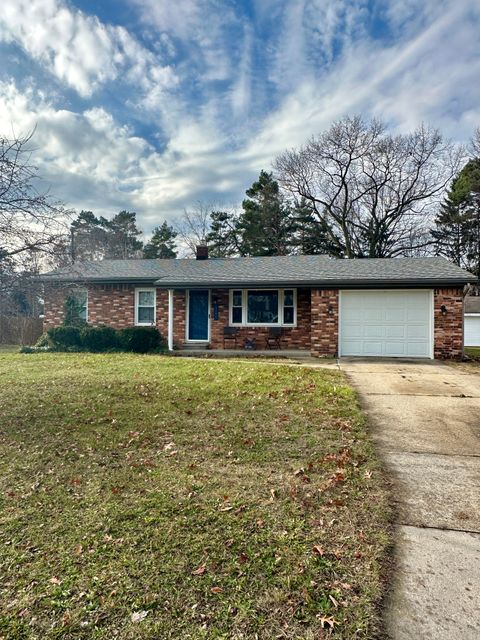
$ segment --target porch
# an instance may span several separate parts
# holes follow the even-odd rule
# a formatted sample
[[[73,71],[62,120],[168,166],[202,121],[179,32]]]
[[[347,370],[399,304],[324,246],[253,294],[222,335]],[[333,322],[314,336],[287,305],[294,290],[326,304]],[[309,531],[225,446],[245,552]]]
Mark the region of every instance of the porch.
[[[337,321],[338,297],[336,291],[307,288],[258,288],[252,289],[231,289],[223,288],[157,289],[157,325],[162,334],[167,337],[169,350],[174,354],[189,355],[209,354],[248,357],[262,356],[288,358],[318,356],[334,356],[337,351]]]

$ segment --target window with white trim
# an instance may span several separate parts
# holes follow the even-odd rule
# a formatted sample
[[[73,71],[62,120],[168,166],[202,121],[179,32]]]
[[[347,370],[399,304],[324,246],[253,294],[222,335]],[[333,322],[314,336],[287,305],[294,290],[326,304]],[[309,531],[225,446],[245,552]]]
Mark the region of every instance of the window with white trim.
[[[236,326],[296,326],[296,289],[236,289],[230,291],[230,324]]]
[[[74,298],[78,308],[78,318],[86,323],[88,320],[88,290],[83,288],[80,289],[76,289],[72,294]]]
[[[152,288],[135,289],[135,324],[141,326],[150,326],[155,324],[156,320],[156,289]]]

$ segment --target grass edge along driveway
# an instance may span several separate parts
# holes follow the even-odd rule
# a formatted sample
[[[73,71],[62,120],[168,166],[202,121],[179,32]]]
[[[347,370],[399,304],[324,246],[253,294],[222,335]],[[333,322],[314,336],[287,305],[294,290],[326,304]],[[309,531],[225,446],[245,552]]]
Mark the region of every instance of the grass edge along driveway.
[[[153,356],[70,354],[0,355],[0,574],[0,638],[30,639],[129,638],[296,638],[380,638],[379,603],[383,593],[382,568],[389,541],[389,509],[381,472],[354,394],[340,372],[296,367],[229,361],[203,361]]]

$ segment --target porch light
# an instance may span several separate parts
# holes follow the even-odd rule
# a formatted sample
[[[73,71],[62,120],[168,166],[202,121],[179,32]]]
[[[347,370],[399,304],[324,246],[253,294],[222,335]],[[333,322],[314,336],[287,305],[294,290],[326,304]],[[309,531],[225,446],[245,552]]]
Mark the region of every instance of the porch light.
[[[329,316],[333,316],[334,314],[334,310],[332,305],[330,303],[328,306],[327,312]]]
[[[446,315],[447,313],[447,306],[446,308],[445,304],[442,304],[440,308],[441,313],[442,315]]]

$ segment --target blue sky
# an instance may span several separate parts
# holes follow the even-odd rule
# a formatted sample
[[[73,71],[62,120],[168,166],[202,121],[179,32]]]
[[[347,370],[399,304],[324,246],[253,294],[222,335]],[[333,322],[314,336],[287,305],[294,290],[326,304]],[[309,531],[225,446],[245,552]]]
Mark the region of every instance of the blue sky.
[[[164,219],[171,221],[199,201],[229,207],[236,205],[261,169],[269,169],[275,156],[287,148],[298,146],[345,114],[382,117],[394,131],[409,131],[424,121],[438,127],[449,137],[466,143],[480,121],[480,3],[476,0],[253,0],[249,1],[209,0],[4,0],[0,6],[0,133],[24,133],[35,127],[35,161],[50,191],[78,210],[85,208],[107,216],[121,209],[136,210],[145,233]]]

